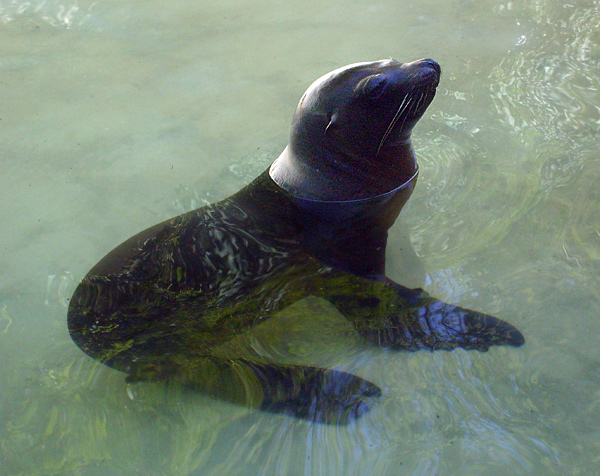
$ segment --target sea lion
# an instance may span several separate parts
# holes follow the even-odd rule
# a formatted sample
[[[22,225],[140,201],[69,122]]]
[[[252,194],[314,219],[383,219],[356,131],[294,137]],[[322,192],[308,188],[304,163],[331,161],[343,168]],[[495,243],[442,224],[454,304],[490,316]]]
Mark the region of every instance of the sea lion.
[[[119,245],[90,270],[73,294],[68,311],[68,327],[73,340],[86,354],[128,374],[129,381],[166,379],[197,387],[235,401],[247,399],[262,409],[329,423],[344,423],[369,409],[369,399],[382,393],[376,385],[349,373],[309,366],[280,364],[260,357],[226,357],[215,355],[214,348],[245,332],[297,300],[312,295],[328,300],[350,321],[365,340],[379,346],[408,351],[463,348],[485,350],[492,345],[522,345],[525,339],[515,327],[495,317],[441,302],[422,290],[405,288],[385,277],[385,251],[388,231],[411,194],[419,172],[410,139],[412,129],[434,98],[441,71],[436,61],[426,59],[404,64],[392,59],[348,65],[332,72],[315,81],[302,97],[294,116],[289,144],[269,169],[232,197],[152,226]]]

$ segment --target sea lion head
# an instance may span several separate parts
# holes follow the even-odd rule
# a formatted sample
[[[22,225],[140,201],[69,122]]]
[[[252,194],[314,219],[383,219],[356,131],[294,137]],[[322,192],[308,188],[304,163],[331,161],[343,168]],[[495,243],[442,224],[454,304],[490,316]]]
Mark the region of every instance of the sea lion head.
[[[295,112],[289,144],[270,169],[271,178],[281,187],[295,196],[308,199],[330,201],[363,199],[389,192],[417,176],[417,166],[410,140],[412,129],[434,98],[441,72],[440,66],[430,58],[407,63],[389,59],[377,61],[352,64],[335,70],[316,80],[303,95]]]

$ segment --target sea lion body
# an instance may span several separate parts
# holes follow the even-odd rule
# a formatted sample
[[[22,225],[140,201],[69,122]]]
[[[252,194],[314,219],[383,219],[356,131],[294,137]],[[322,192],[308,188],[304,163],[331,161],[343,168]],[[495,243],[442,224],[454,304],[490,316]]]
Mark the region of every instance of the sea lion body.
[[[223,398],[239,399],[222,387],[256,388],[257,407],[324,422],[344,422],[368,409],[366,399],[381,394],[377,386],[351,374],[321,368],[280,364],[254,356],[246,358],[214,356],[214,349],[271,317],[275,312],[309,295],[319,296],[332,302],[369,343],[400,350],[467,348],[485,350],[491,345],[521,345],[524,339],[517,329],[497,318],[437,301],[421,289],[406,289],[385,277],[385,250],[388,231],[412,192],[419,172],[410,141],[411,130],[433,98],[441,69],[432,59],[406,64],[388,60],[347,66],[318,79],[303,96],[295,115],[289,145],[273,165],[253,182],[229,198],[160,223],[127,240],[101,260],[80,283],[71,300],[67,323],[73,340],[90,356],[129,374],[129,380],[168,379],[199,387],[206,381],[216,381]]]

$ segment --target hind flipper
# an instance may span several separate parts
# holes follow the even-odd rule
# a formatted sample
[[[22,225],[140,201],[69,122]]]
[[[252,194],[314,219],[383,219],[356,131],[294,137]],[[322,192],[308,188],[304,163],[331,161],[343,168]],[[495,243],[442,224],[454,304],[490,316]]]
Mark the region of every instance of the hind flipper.
[[[274,413],[284,414],[311,421],[330,424],[345,424],[357,419],[370,409],[373,398],[381,395],[381,390],[374,384],[364,379],[342,371],[311,366],[282,364],[241,359],[230,359],[215,357],[204,357],[178,367],[170,363],[158,362],[133,368],[127,378],[127,382],[151,381],[156,380],[167,381],[183,385],[201,393],[239,405],[247,406]]]
[[[316,367],[267,363],[258,363],[243,361],[244,365],[251,370],[260,383],[264,395],[260,408],[266,411],[285,414],[315,422],[333,424],[346,424],[356,419],[369,410],[373,398],[381,396],[381,390],[371,382],[346,372]]]

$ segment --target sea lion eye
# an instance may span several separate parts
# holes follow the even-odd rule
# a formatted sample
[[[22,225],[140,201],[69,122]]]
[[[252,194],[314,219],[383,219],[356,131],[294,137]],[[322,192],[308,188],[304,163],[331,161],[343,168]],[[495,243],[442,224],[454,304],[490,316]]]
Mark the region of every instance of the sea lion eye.
[[[388,81],[386,77],[380,74],[374,74],[376,75],[371,75],[364,78],[357,84],[355,89],[358,93],[367,97],[370,99],[377,99],[382,95],[386,88]]]

